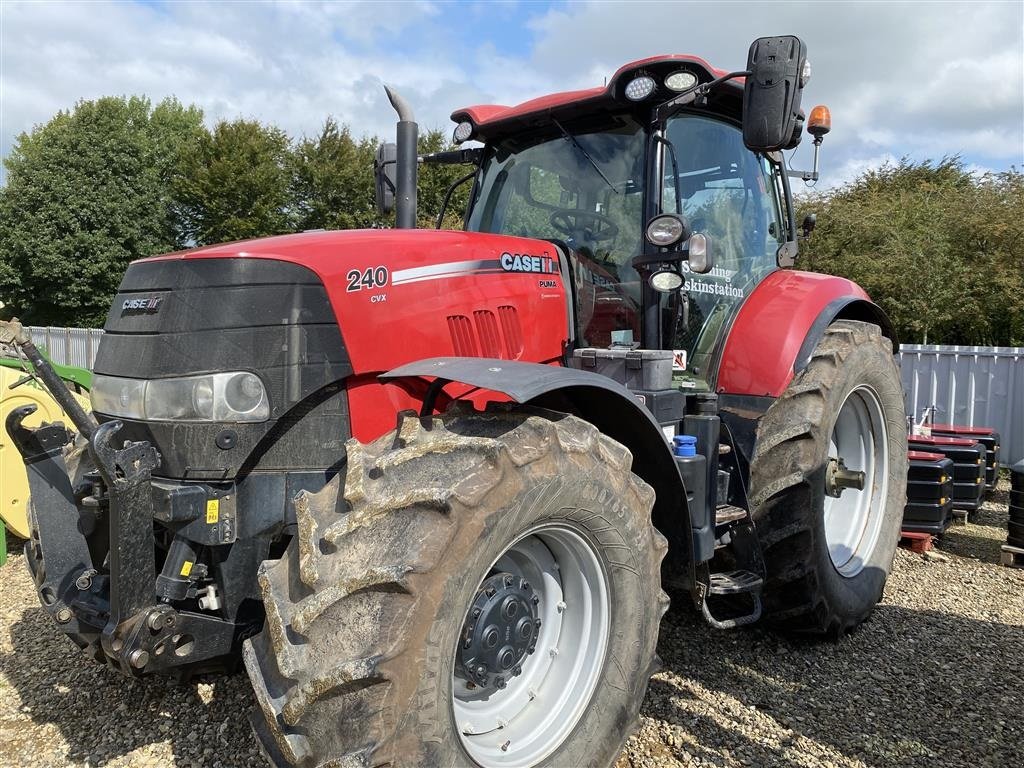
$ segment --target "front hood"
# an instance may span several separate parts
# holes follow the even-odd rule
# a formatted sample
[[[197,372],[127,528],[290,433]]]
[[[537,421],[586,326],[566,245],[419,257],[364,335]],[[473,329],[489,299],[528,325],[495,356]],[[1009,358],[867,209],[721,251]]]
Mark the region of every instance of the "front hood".
[[[503,252],[532,254],[553,250],[551,242],[507,235],[447,230],[417,229],[359,229],[355,230],[320,230],[218,244],[146,258],[134,263],[211,258],[269,258],[308,266],[323,277],[322,267],[334,272],[347,268],[365,266],[364,254],[388,254],[395,270],[444,261],[461,253],[489,252],[497,259]]]
[[[370,230],[319,231],[217,245],[143,260],[135,265],[177,261],[185,266],[209,259],[251,262],[273,260],[307,268],[325,287],[355,374],[381,372],[424,357],[463,354],[540,361],[558,360],[569,337],[566,290],[561,273],[561,252],[552,242],[503,235],[443,230]],[[537,331],[520,340],[518,323],[536,325]],[[474,340],[453,327],[467,323],[474,329]]]

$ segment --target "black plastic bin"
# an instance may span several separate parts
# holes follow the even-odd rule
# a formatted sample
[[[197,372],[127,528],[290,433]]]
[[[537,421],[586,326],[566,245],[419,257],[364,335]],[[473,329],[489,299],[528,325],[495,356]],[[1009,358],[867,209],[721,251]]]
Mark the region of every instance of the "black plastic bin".
[[[967,438],[956,438],[937,436],[931,437],[912,435],[908,438],[909,450],[939,453],[953,461],[953,509],[972,511],[980,507],[985,490],[986,462],[986,448],[981,442]]]
[[[953,479],[954,461],[940,453],[910,450],[908,454],[908,465],[907,504],[904,511],[902,530],[941,535],[951,523],[953,506]]]
[[[990,491],[995,489],[998,477],[999,461],[998,454],[1000,446],[1000,434],[992,429],[984,427],[970,427],[942,424],[932,426],[932,434],[938,436],[949,436],[975,440],[986,446],[986,477],[985,482],[986,490]]]
[[[1009,514],[1007,544],[1018,549],[1024,549],[1024,459],[1011,467],[1011,487],[1009,505]]]

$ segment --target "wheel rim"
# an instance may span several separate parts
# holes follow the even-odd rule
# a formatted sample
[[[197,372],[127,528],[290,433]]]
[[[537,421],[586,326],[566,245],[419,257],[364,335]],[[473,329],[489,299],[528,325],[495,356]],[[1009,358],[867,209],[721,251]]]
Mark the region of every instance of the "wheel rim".
[[[506,573],[528,582],[537,599],[534,610],[541,623],[535,634],[535,651],[521,658],[521,673],[508,678],[502,690],[485,689],[467,680],[457,661],[472,617],[469,613],[455,650],[456,660],[452,682],[452,715],[463,746],[475,761],[486,766],[533,766],[550,756],[568,737],[588,707],[604,665],[610,629],[610,590],[607,572],[594,546],[575,529],[568,525],[551,523],[535,527],[522,535],[493,563],[486,577]]]
[[[824,508],[825,535],[831,560],[838,573],[850,579],[863,571],[877,544],[884,518],[888,491],[888,435],[880,400],[874,390],[864,385],[852,390],[841,407],[830,437],[828,457],[830,461],[840,459],[849,471],[863,473],[863,489],[848,487],[842,489],[838,498],[826,494]]]

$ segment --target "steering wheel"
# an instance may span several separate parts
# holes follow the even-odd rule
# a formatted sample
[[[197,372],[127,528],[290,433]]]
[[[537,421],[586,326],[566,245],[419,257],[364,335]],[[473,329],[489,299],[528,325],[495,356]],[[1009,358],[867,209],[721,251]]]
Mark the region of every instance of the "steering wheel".
[[[586,233],[586,239],[596,243],[615,239],[619,232],[619,227],[607,216],[582,210],[562,209],[552,213],[549,218],[549,222],[553,228],[565,235],[572,237],[582,232]]]

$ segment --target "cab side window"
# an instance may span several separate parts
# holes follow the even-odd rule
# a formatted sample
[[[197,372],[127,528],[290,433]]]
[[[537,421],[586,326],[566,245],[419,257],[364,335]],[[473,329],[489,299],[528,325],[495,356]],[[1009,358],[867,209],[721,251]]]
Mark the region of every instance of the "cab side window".
[[[687,273],[684,261],[684,293],[668,299],[663,327],[663,344],[677,350],[685,350],[688,358],[687,372],[706,385],[705,373],[717,343],[729,327],[732,316],[756,284],[776,267],[776,253],[785,238],[773,168],[769,160],[746,149],[738,127],[726,122],[684,112],[670,120],[664,137],[672,144],[676,162],[666,155],[662,185],[662,211],[683,213],[693,231],[709,235],[716,267],[708,274]]]
[[[702,232],[713,238],[717,265],[755,279],[774,268],[777,248],[784,241],[770,163],[745,148],[739,129],[727,123],[694,115],[681,115],[669,123],[666,136],[674,147],[679,172],[677,178],[671,163],[665,163],[663,211],[677,211],[677,202],[694,232]]]

